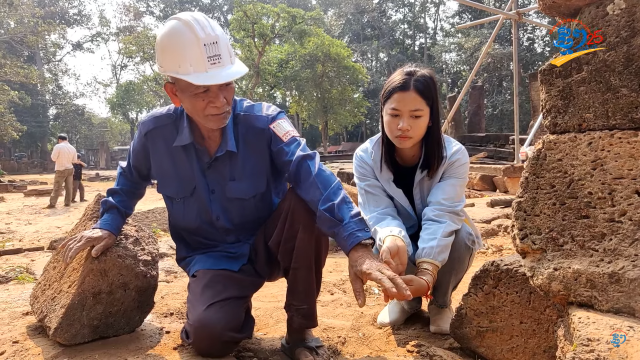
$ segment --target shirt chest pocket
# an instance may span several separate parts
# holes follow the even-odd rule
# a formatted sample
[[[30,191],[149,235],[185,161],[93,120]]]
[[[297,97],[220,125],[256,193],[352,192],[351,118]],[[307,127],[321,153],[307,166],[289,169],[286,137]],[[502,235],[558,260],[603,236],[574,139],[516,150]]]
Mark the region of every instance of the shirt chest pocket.
[[[184,184],[177,186],[161,186],[160,181],[158,184],[158,192],[163,195],[167,207],[170,226],[175,228],[192,230],[197,228],[200,222],[200,217],[202,213],[198,207],[199,205],[195,195],[196,186]]]
[[[236,226],[240,226],[244,223],[252,223],[259,220],[265,220],[271,212],[272,205],[270,199],[270,194],[265,193],[267,182],[265,177],[249,180],[231,181],[226,184],[226,195],[230,201],[229,205],[225,210],[230,216],[232,221]]]

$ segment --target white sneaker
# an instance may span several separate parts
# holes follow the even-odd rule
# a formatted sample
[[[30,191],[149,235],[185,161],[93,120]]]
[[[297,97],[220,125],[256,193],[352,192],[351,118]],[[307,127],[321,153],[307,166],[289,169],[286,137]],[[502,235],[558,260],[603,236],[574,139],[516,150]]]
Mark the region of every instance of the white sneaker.
[[[402,324],[410,315],[420,310],[421,308],[421,298],[416,298],[408,301],[401,301],[391,300],[379,314],[377,320],[377,324],[382,327],[394,326]]]
[[[430,319],[430,332],[436,334],[450,335],[450,324],[452,320],[454,313],[452,307],[450,306],[446,308],[440,308],[431,303],[428,306],[428,311]]]

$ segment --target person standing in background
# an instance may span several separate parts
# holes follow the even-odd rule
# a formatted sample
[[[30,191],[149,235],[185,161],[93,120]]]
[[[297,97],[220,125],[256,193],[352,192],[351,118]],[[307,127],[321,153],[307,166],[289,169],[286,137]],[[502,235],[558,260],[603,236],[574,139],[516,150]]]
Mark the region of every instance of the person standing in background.
[[[71,202],[74,203],[76,202],[76,195],[79,189],[80,195],[80,202],[86,202],[85,198],[84,187],[82,183],[82,171],[83,167],[86,167],[86,164],[81,161],[81,154],[77,154],[77,160],[73,164],[73,170],[74,168],[73,177],[73,185],[72,198]]]
[[[50,158],[55,162],[55,168],[54,187],[51,195],[49,204],[46,208],[55,208],[58,198],[61,194],[63,183],[65,190],[65,197],[64,206],[70,206],[71,202],[73,185],[73,179],[74,169],[73,164],[77,158],[77,153],[75,148],[68,142],[68,138],[66,134],[58,134],[58,144],[54,147]]]

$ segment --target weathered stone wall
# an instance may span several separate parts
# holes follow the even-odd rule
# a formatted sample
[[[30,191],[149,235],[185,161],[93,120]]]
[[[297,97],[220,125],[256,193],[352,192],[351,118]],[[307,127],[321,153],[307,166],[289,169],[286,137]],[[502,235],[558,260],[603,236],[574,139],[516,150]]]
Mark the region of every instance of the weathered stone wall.
[[[550,135],[544,138],[541,146],[527,164],[521,184],[520,198],[514,202],[514,246],[523,259],[535,286],[559,301],[587,305],[599,310],[640,316],[640,213],[640,131],[609,131],[578,134]]]
[[[632,129],[640,129],[640,60],[640,0],[624,0],[625,7],[617,11],[607,10],[613,1],[598,2],[583,9],[580,13],[580,20],[593,31],[598,28],[604,40],[599,46],[607,49],[593,52],[571,60],[559,67],[548,62],[540,71],[539,75],[542,92],[542,108],[546,130],[554,134],[573,132]],[[589,1],[557,1],[556,4],[566,3],[577,4]],[[544,1],[540,1],[540,8],[544,8]]]
[[[552,17],[568,18],[573,17],[579,14],[581,9],[588,5],[598,2],[603,0],[539,0],[538,3],[540,11]]]

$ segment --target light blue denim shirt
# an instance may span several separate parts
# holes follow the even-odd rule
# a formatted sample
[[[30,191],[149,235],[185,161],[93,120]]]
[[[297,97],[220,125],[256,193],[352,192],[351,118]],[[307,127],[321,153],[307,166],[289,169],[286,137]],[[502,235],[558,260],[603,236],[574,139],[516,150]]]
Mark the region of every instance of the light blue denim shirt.
[[[482,247],[482,240],[479,232],[464,209],[465,201],[465,191],[468,178],[470,160],[467,152],[463,145],[448,136],[444,136],[445,150],[445,160],[433,178],[427,177],[427,172],[417,171],[413,191],[416,209],[421,218],[417,218],[406,196],[393,182],[393,175],[386,165],[381,165],[381,135],[377,134],[359,147],[354,155],[354,176],[357,187],[359,207],[376,241],[376,245],[380,248],[385,238],[390,235],[400,236],[405,242],[410,256],[413,249],[408,235],[422,227],[415,256],[416,261],[424,259],[441,267],[447,261],[453,240],[457,231],[463,226],[469,226],[475,236],[466,239],[475,251]]]

